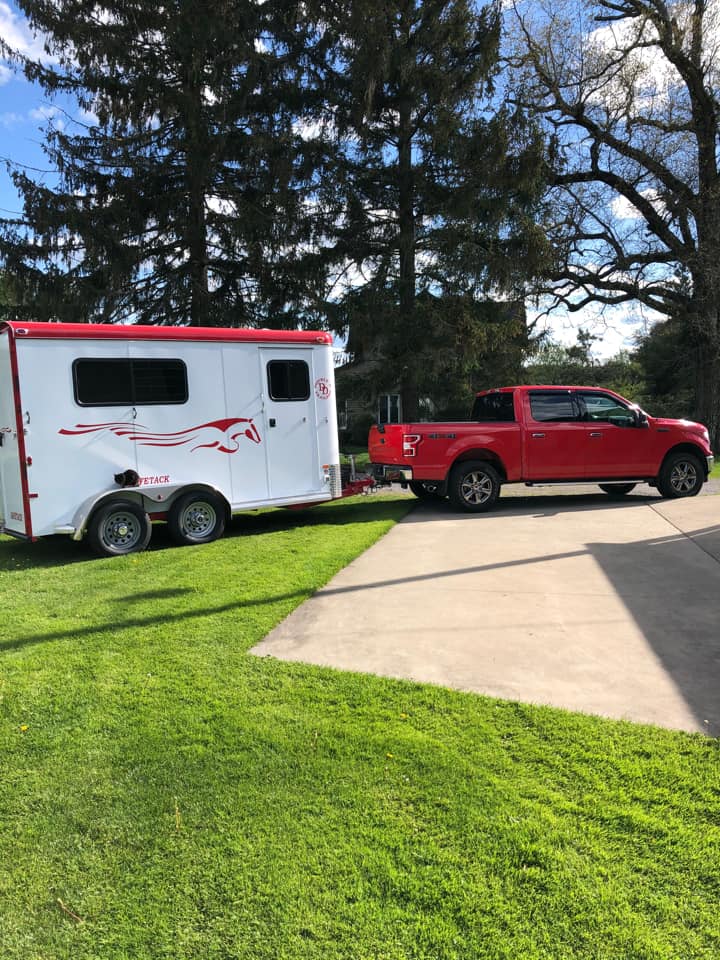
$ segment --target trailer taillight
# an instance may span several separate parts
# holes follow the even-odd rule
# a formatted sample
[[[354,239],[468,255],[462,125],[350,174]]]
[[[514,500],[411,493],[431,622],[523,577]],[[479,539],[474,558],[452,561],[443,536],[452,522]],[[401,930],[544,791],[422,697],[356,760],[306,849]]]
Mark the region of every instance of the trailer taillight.
[[[411,434],[403,435],[403,456],[408,458],[416,456],[416,448],[421,439],[421,435]]]

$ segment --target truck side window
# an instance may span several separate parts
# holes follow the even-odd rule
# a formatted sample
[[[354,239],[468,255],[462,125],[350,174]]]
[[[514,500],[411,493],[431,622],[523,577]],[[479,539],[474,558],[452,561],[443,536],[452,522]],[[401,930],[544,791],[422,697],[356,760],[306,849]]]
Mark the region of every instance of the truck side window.
[[[580,420],[578,411],[572,397],[568,392],[555,391],[542,393],[538,392],[530,394],[530,402],[532,418],[536,421],[543,422],[559,422],[576,421]]]
[[[310,398],[310,381],[308,364],[301,360],[273,360],[268,362],[267,367],[268,383],[270,398],[275,401],[304,401]]]
[[[476,397],[471,414],[471,420],[481,422],[511,422],[515,421],[513,393],[492,393]]]
[[[620,426],[636,426],[636,418],[634,413],[612,396],[590,392],[578,394],[585,411],[585,419],[594,422],[608,422]]]
[[[121,406],[175,404],[187,403],[188,397],[187,371],[184,361],[173,359],[132,359],[82,358],[73,363],[74,400],[81,406]]]

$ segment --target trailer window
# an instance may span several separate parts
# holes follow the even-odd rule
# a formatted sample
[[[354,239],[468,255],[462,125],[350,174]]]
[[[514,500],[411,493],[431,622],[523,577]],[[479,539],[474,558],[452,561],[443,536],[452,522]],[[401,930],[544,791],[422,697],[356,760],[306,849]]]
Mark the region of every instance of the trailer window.
[[[268,385],[271,399],[275,401],[304,401],[310,398],[310,381],[308,364],[304,361],[298,360],[272,360],[267,365]]]
[[[171,359],[116,359],[84,358],[75,361],[73,365],[74,390],[76,403],[85,406],[122,406],[172,404],[181,404],[188,401],[187,369],[183,361]]]
[[[185,363],[179,360],[156,360],[132,359],[131,363],[134,388],[134,402],[139,405],[156,404],[184,404],[188,398],[187,373]]]

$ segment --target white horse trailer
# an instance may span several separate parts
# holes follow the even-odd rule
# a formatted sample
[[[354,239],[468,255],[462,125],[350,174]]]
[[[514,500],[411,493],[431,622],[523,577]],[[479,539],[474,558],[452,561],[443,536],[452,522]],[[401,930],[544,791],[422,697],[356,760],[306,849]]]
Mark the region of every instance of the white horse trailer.
[[[115,556],[146,548],[154,520],[166,520],[171,535],[178,543],[204,543],[220,537],[231,514],[262,507],[320,503],[342,496],[334,386],[332,338],[323,332],[7,322],[0,324],[0,532],[32,540],[46,535],[67,534],[77,540],[85,537],[98,553]]]

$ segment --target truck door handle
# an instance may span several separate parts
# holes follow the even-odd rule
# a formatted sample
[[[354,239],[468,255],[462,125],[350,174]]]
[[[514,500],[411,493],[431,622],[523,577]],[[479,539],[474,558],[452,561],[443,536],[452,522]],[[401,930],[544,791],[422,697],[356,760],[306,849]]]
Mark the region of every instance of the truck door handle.
[[[269,421],[269,426],[272,428],[276,427],[276,419],[274,418],[270,418]]]
[[[545,433],[533,433],[532,436],[533,439],[540,439],[545,438]]]
[[[590,438],[602,438],[603,434],[600,432],[592,432],[589,434]]]

